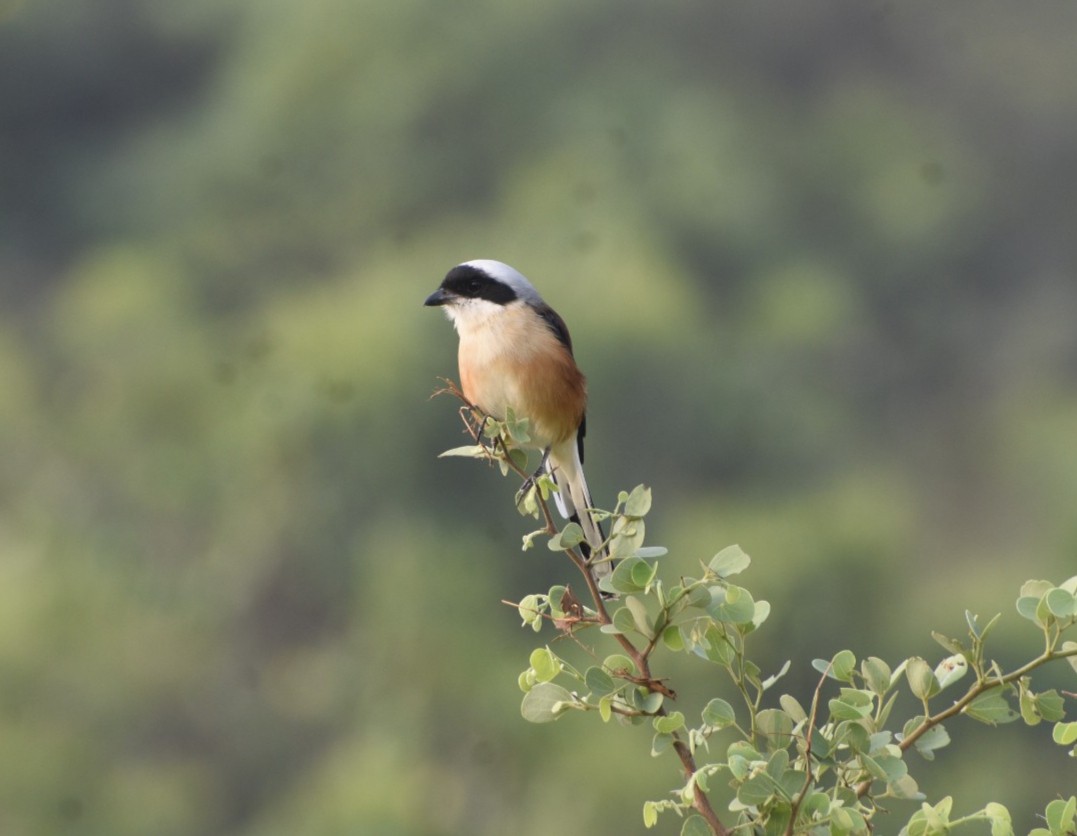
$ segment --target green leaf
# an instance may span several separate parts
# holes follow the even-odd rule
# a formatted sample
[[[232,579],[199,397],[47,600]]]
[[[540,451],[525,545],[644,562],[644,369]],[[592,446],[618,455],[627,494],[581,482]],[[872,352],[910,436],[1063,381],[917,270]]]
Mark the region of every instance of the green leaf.
[[[834,807],[831,811],[831,834],[848,834],[852,832],[854,825],[854,821],[847,808],[841,807]]]
[[[889,697],[877,713],[876,718],[876,722],[879,727],[883,727],[887,724],[891,711],[899,695],[899,692],[894,692]]]
[[[841,650],[830,660],[816,659],[811,663],[814,668],[828,677],[838,681],[847,682],[851,681],[852,675],[856,662],[855,654],[848,650]]]
[[[774,793],[775,786],[773,780],[766,774],[757,774],[743,782],[736,790],[737,801],[746,806],[759,806],[768,800]]]
[[[1037,716],[1049,722],[1056,722],[1062,720],[1065,714],[1065,705],[1064,700],[1054,688],[1038,694],[1029,693],[1031,697],[1034,710]]]
[[[1019,693],[1019,711],[1024,722],[1028,725],[1033,726],[1039,724],[1042,718],[1036,709],[1034,695],[1026,688],[1026,682],[1022,681]]]
[[[545,529],[538,529],[522,536],[522,550],[527,551],[534,547],[534,540],[538,537],[546,534]]]
[[[586,669],[584,680],[586,686],[592,694],[600,697],[612,693],[617,687],[612,678],[606,671],[597,666],[593,666]]]
[[[822,817],[826,816],[830,809],[830,798],[826,793],[819,791],[814,791],[807,795],[801,806],[801,811],[809,820],[815,817]]]
[[[627,606],[623,606],[614,611],[612,618],[612,624],[616,631],[623,634],[629,633],[635,631],[635,621],[631,611]]]
[[[765,600],[754,601],[754,609],[751,621],[752,628],[757,629],[766,621],[770,614],[771,610],[771,605]]]
[[[531,667],[535,672],[538,683],[552,681],[561,671],[560,660],[547,648],[536,648],[530,655],[529,662]]]
[[[1054,584],[1049,581],[1043,580],[1028,580],[1020,588],[1019,595],[1023,597],[1033,597],[1038,599],[1043,597],[1050,589],[1054,588]]]
[[[905,672],[910,689],[918,699],[926,700],[938,693],[939,685],[931,668],[926,661],[919,657],[911,657],[908,661]]]
[[[668,553],[668,548],[660,546],[645,546],[636,550],[633,556],[645,559],[651,559],[663,557]]]
[[[712,604],[708,611],[716,620],[737,625],[751,623],[755,610],[755,604],[750,593],[746,589],[732,585],[727,587],[715,586],[711,587]]]
[[[547,544],[550,551],[564,551],[572,548],[585,540],[581,526],[577,523],[573,522],[569,522],[564,528],[550,539]]]
[[[538,596],[531,594],[522,598],[517,607],[518,613],[522,620],[523,626],[532,625],[537,621],[541,626],[541,613]]]
[[[674,652],[680,652],[684,651],[685,647],[684,641],[678,625],[669,625],[663,631],[661,637],[664,645],[670,650]]]
[[[521,713],[524,719],[533,723],[544,723],[556,720],[563,713],[571,708],[574,703],[571,693],[561,686],[551,682],[544,682],[536,685],[525,694],[521,706]]]
[[[601,666],[612,676],[633,676],[639,674],[635,664],[628,656],[621,654],[611,654],[604,659]]]
[[[861,814],[856,810],[850,807],[836,807],[831,809],[831,836],[841,835],[858,836],[869,833],[866,822]]]
[[[640,599],[633,596],[627,596],[624,600],[625,606],[631,614],[634,626],[637,631],[644,636],[649,639],[654,636],[654,627],[653,622],[648,613],[645,604]]]
[[[620,561],[615,567],[609,579],[611,588],[616,592],[624,594],[631,594],[645,591],[646,583],[640,584],[635,582],[634,577],[637,567],[641,565],[646,568],[637,571],[651,572],[651,564],[641,558],[630,556]]]
[[[482,445],[468,445],[449,449],[439,454],[437,458],[456,457],[484,458],[489,455],[488,449]]]
[[[797,724],[807,720],[807,714],[805,710],[795,698],[788,694],[784,694],[779,697],[779,703],[781,707]]]
[[[613,522],[610,544],[610,555],[616,559],[630,558],[644,543],[646,525],[642,519],[621,517],[617,517]]]
[[[664,716],[656,716],[653,721],[653,726],[656,732],[663,734],[670,734],[684,727],[685,723],[684,713],[676,711]]]
[[[928,761],[934,760],[934,751],[942,748],[950,743],[950,737],[944,727],[940,724],[930,729],[914,741],[913,745],[917,752]]]
[[[639,485],[634,488],[625,501],[625,506],[623,511],[624,515],[634,517],[643,517],[648,513],[651,507],[652,499],[651,490],[643,485]]]
[[[952,796],[946,796],[937,803],[932,809],[934,816],[930,816],[929,820],[944,828],[949,824],[953,801]]]
[[[996,613],[981,630],[979,634],[979,637],[981,641],[985,640],[988,634],[995,625],[1000,621],[1002,614],[1000,613]]]
[[[868,687],[876,694],[881,697],[887,693],[891,684],[891,670],[886,662],[876,657],[869,657],[861,662],[861,673]]]
[[[761,686],[763,690],[767,690],[783,677],[789,670],[791,666],[791,660],[787,660],[779,670],[779,671],[763,680]],[[764,604],[767,602],[757,602],[757,609],[760,604]]]
[[[657,823],[658,819],[658,810],[654,801],[646,801],[643,806],[643,819],[645,827],[649,829]]]
[[[1075,820],[1077,820],[1077,796],[1071,796],[1068,800],[1056,799],[1048,803],[1045,811],[1047,824],[1051,834],[1068,834],[1074,831]]]
[[[966,715],[988,725],[995,725],[1007,723],[1017,719],[1019,715],[1011,707],[1006,700],[1002,688],[994,688],[979,695],[967,706],[962,710]]]
[[[765,769],[768,775],[777,783],[781,783],[783,776],[789,768],[790,758],[788,751],[782,747],[772,752]]]
[[[765,828],[763,832],[764,836],[784,836],[788,828],[792,814],[792,810],[790,804],[782,802],[768,805],[766,812],[766,817]]]
[[[1054,621],[1054,617],[1048,608],[1046,594],[1039,602],[1036,608],[1036,622],[1042,626],[1046,626]]]
[[[908,767],[902,757],[888,750],[877,753],[874,757],[877,764],[885,773],[887,783],[891,784],[904,778],[908,773]]]
[[[1016,609],[1020,615],[1038,625],[1040,624],[1037,614],[1037,610],[1041,600],[1039,597],[1025,596],[1017,598]]]
[[[957,654],[941,661],[932,672],[941,690],[958,681],[966,674],[968,667],[967,661],[963,655]]]
[[[747,777],[752,768],[751,763],[745,758],[739,755],[727,755],[727,765],[735,780],[742,780]]]
[[[1077,597],[1065,590],[1060,588],[1054,588],[1047,592],[1044,599],[1047,607],[1053,615],[1059,618],[1066,618],[1077,615]]]
[[[842,650],[835,655],[832,661],[831,673],[836,680],[849,682],[852,678],[852,673],[856,664],[856,657],[850,650]]]
[[[711,602],[710,589],[700,582],[689,579],[684,579],[685,587],[687,591],[687,606],[702,609],[707,608]]]
[[[673,742],[672,734],[659,732],[655,734],[652,740],[651,757],[658,757],[670,748]]]
[[[516,506],[521,515],[537,517],[539,513],[537,494],[537,488],[532,486],[517,493],[515,499]]]
[[[963,645],[955,639],[950,638],[936,631],[932,631],[931,636],[935,641],[952,654],[961,654],[964,650]]]
[[[886,771],[869,755],[865,753],[860,753],[858,759],[863,769],[869,773],[875,780],[886,781],[887,777]]]
[[[906,800],[921,800],[925,797],[920,792],[916,782],[909,774],[905,776],[889,783],[887,788],[889,793],[896,798]]]
[[[722,578],[726,578],[744,571],[750,564],[750,557],[737,545],[732,545],[723,549],[712,558],[708,565],[709,569]]]
[[[680,836],[712,836],[712,831],[705,819],[698,815],[693,814],[686,819],[680,831]]]
[[[664,695],[658,692],[649,692],[642,688],[637,690],[640,696],[639,706],[641,711],[647,714],[653,714],[660,709],[664,701]]]
[[[609,696],[604,696],[598,701],[598,706],[600,717],[604,723],[608,723],[612,716],[612,709],[613,699]]]
[[[1077,641],[1067,641],[1062,643],[1061,650],[1063,652],[1072,652],[1077,651]],[[1077,655],[1071,655],[1066,658],[1066,660],[1075,671],[1077,671]]]
[[[864,724],[860,719],[854,718],[840,722],[834,735],[834,742],[838,745],[845,745],[854,752],[865,752],[870,749],[871,737]]]
[[[756,730],[765,737],[769,748],[782,750],[793,742],[793,729],[795,724],[791,716],[779,709],[764,709],[756,714]]]
[[[529,443],[531,439],[528,430],[530,422],[528,418],[524,417],[517,419],[510,408],[506,412],[506,419],[502,424],[506,435],[515,443],[521,445],[525,445]]]
[[[1013,836],[1012,820],[1009,812],[1006,807],[998,803],[992,802],[985,805],[984,812],[989,820],[991,828],[991,836]]]
[[[736,651],[725,634],[722,628],[713,625],[707,628],[705,635],[707,645],[705,649],[705,657],[728,668],[736,657]]]
[[[730,703],[720,698],[714,698],[709,701],[702,711],[702,716],[703,722],[715,729],[721,729],[733,724],[735,721],[735,713],[733,708]]]
[[[1060,745],[1067,746],[1077,742],[1077,720],[1070,722],[1057,722],[1053,728],[1052,735],[1054,742]]]
[[[527,454],[522,448],[510,448],[507,454],[509,460],[518,470],[526,470],[527,464]],[[536,485],[539,489],[544,499],[549,499],[548,488],[542,487],[551,483],[548,477],[541,477],[536,481]]]
[[[1031,580],[1024,583],[1021,588],[1019,597],[1016,604],[1019,614],[1040,626],[1045,626],[1051,615],[1050,611],[1047,607],[1045,597],[1055,586],[1049,582],[1042,580]]]
[[[839,697],[829,700],[828,707],[833,718],[837,720],[859,720],[870,716],[874,707],[874,697],[869,691],[847,688],[842,688]]]
[[[642,559],[638,559],[632,563],[631,572],[631,577],[634,584],[642,590],[648,589],[656,577],[658,568],[656,563]]]

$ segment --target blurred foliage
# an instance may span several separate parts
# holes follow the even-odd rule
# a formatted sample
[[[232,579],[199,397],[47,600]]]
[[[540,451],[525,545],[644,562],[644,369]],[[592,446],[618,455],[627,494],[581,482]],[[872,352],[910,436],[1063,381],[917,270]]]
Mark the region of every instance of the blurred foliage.
[[[930,656],[929,628],[952,629],[964,609],[1005,615],[996,635],[1016,658],[1028,651],[1008,628],[1010,590],[1028,577],[1067,577],[1077,550],[1077,329],[1077,210],[1070,185],[1077,167],[1077,9],[1071,4],[834,2],[825,4],[448,3],[96,0],[0,1],[0,538],[0,831],[15,833],[530,833],[555,810],[562,833],[637,831],[638,799],[669,783],[668,766],[624,774],[612,766],[647,747],[566,723],[537,732],[518,719],[515,679],[528,645],[513,612],[497,603],[559,580],[559,565],[517,549],[523,526],[479,468],[433,458],[460,438],[452,407],[427,395],[455,366],[452,330],[419,305],[452,264],[481,255],[514,263],[566,317],[591,387],[588,475],[597,500],[643,480],[657,488],[651,535],[687,573],[728,541],[754,554],[759,593],[799,626],[797,647],[758,648],[771,659],[828,657],[836,650]],[[993,797],[1011,807],[1017,830],[1032,826],[1032,798],[1073,789],[1073,768],[1048,741],[1005,740],[1006,771],[933,763],[961,810]],[[788,687],[811,688],[812,671],[791,670]]]

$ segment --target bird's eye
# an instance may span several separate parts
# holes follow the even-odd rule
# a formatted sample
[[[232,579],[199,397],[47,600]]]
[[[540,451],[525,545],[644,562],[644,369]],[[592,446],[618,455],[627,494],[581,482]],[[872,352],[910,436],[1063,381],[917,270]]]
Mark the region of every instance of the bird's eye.
[[[470,294],[477,294],[481,287],[481,283],[477,280],[470,280],[467,285],[467,289]]]

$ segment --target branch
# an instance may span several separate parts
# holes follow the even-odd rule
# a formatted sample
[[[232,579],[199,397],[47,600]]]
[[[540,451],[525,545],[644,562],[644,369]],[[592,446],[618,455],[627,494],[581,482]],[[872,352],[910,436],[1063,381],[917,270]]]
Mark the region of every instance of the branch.
[[[625,635],[617,632],[614,637],[639,671],[639,685],[652,692],[672,694],[670,689],[654,679],[651,673],[648,658],[657,643],[658,636],[653,637],[642,651]],[[464,403],[459,412],[468,432],[477,444],[482,444],[482,434],[489,416],[467,399],[454,381],[443,378],[444,387],[434,392],[434,396],[448,393]],[[592,598],[597,622],[601,625],[612,623],[604,598],[588,562],[576,547],[563,550],[565,554],[581,574]],[[693,808],[705,819],[715,836],[727,836],[730,832],[719,819],[707,796],[698,785],[693,784]],[[533,477],[512,460],[503,436],[498,436],[493,443],[494,451],[488,456],[503,463],[525,482]],[[697,771],[697,765],[690,748],[680,734],[674,732],[672,746],[681,762],[687,778],[691,778]],[[545,498],[537,490],[536,503],[541,512],[545,526],[544,533],[552,537],[559,531]],[[668,713],[663,705],[654,713],[665,717]]]
[[[1033,660],[1007,674],[991,679],[981,679],[971,686],[965,695],[948,708],[927,718],[898,744],[902,752],[907,751],[919,738],[944,721],[960,713],[977,698],[988,691],[1016,681],[1037,668],[1052,661],[1077,656],[1077,648],[1056,652],[1049,649]],[[871,781],[867,780],[860,783],[856,789],[857,797],[862,797],[870,791]]]

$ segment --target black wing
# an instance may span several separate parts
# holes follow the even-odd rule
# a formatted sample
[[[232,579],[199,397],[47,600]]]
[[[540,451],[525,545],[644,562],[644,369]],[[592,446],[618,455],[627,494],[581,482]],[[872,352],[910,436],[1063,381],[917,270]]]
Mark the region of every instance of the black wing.
[[[547,305],[536,306],[536,311],[542,318],[548,327],[562,344],[568,349],[569,353],[573,353],[571,338],[566,324],[559,314]],[[577,431],[577,443],[580,460],[582,465],[584,458],[584,438],[586,434],[586,415],[584,415]]]
[[[563,319],[551,308],[544,304],[535,308],[536,311],[559,341],[572,353],[572,344],[570,335],[567,327]]]

